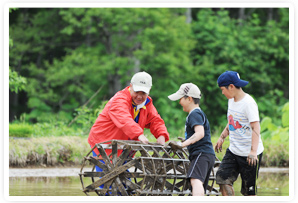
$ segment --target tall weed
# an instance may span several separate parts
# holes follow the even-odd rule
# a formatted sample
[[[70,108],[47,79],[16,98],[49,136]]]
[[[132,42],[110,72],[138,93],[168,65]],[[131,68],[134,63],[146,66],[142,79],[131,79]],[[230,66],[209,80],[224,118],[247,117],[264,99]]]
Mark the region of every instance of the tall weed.
[[[14,124],[9,124],[9,136],[12,137],[31,137],[33,133],[33,126],[25,123],[12,123]]]

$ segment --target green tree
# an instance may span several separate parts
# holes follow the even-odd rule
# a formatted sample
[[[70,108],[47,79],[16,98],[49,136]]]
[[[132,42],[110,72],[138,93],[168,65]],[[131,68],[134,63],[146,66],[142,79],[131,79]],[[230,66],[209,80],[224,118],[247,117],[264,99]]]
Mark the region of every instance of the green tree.
[[[222,9],[196,8],[190,9],[176,8],[22,8],[10,12],[10,36],[14,43],[10,48],[10,66],[18,75],[27,78],[26,95],[12,95],[11,100],[18,102],[21,107],[18,113],[29,112],[27,117],[37,121],[54,120],[59,119],[69,121],[73,119],[74,110],[80,108],[99,88],[103,87],[94,99],[89,102],[86,112],[99,107],[104,100],[108,100],[114,93],[129,84],[130,77],[137,71],[144,70],[150,73],[153,77],[153,87],[150,93],[159,112],[172,132],[183,128],[186,116],[178,102],[172,102],[168,100],[167,96],[177,90],[182,83],[189,82],[197,83],[203,94],[201,106],[207,114],[212,127],[226,122],[226,98],[221,95],[216,83],[218,76],[226,70],[233,70],[238,71],[243,79],[251,82],[244,90],[253,95],[258,103],[261,117],[274,115],[280,106],[288,101],[289,47],[289,12],[287,8],[264,9],[260,8],[240,8]],[[16,97],[22,98],[24,102],[20,102]]]
[[[20,66],[21,71],[26,71],[28,78],[28,107],[32,110],[28,118],[45,119],[52,118],[48,115],[54,112],[59,113],[65,112],[64,118],[70,119],[73,110],[83,104],[99,87],[104,86],[103,90],[99,94],[98,99],[90,103],[91,107],[100,105],[102,99],[108,99],[117,91],[127,85],[132,75],[136,72],[142,70],[148,71],[153,77],[153,84],[152,95],[158,104],[162,104],[169,101],[158,102],[159,98],[166,97],[170,88],[180,81],[175,81],[180,75],[181,71],[185,71],[192,66],[189,54],[194,42],[191,37],[191,26],[185,22],[185,9],[150,9],[129,8],[125,9],[117,8],[73,8],[69,9],[55,9],[21,10],[14,20],[18,22],[10,27],[18,32],[13,36],[17,44],[11,51],[11,63],[18,63],[18,59],[25,63]],[[14,57],[22,54],[23,58]],[[21,34],[24,30],[26,34]],[[32,60],[37,57],[37,61]]]
[[[10,91],[17,93],[18,93],[19,90],[25,90],[26,80],[27,79],[23,77],[18,74],[19,73],[11,69],[11,67],[9,67],[9,87]],[[13,45],[13,38],[12,40],[9,36],[9,47],[12,47]],[[16,8],[10,8],[9,10],[10,14],[12,11],[17,10]]]
[[[9,87],[10,91],[17,93],[21,90],[25,90],[26,82],[26,78],[23,77],[18,75],[19,74],[15,71],[12,71],[10,67],[9,68]]]
[[[288,98],[289,86],[288,88],[289,60],[288,9],[280,9],[280,21],[269,20],[262,25],[258,14],[254,13],[247,20],[231,18],[228,11],[223,9],[215,12],[211,9],[202,9],[197,12],[197,21],[192,24],[196,40],[201,43],[193,50],[194,68],[194,72],[192,80],[197,82],[203,93],[204,104],[212,124],[217,124],[220,119],[226,122],[225,115],[227,103],[226,99],[223,95],[222,97],[217,85],[217,79],[220,74],[227,70],[237,71],[244,80],[250,81],[249,85],[243,89],[253,95],[258,103],[261,114],[275,114],[273,108],[285,103]]]

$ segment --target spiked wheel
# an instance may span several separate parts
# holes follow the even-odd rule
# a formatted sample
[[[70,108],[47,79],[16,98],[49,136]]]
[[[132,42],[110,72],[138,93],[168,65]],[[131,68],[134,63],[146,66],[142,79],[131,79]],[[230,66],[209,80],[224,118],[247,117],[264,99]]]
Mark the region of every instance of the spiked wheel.
[[[113,196],[120,195],[124,196],[131,195],[191,195],[190,184],[186,177],[189,164],[187,149],[177,150],[172,150],[172,148],[152,143],[146,145],[136,141],[111,140],[103,143],[96,144],[92,150],[87,155],[84,159],[83,165],[79,174],[82,185],[83,191],[88,196],[90,192],[94,192],[98,195],[104,195]],[[97,157],[91,156],[92,152],[96,147],[99,152]],[[214,191],[214,178],[210,177],[211,182],[210,191]],[[88,162],[93,166],[91,170],[86,171],[86,166]],[[96,167],[101,168],[101,172],[95,171]],[[85,180],[89,177],[89,182]],[[216,174],[210,174],[213,176]],[[87,183],[85,188],[85,183]]]

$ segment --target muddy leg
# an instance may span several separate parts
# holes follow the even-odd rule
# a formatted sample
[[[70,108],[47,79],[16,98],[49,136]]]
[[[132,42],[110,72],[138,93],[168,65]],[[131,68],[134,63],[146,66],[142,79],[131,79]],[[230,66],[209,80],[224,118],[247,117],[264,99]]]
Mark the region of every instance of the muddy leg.
[[[223,196],[233,196],[235,195],[234,191],[233,186],[225,184],[223,185],[219,185],[220,187],[220,192],[221,192]]]

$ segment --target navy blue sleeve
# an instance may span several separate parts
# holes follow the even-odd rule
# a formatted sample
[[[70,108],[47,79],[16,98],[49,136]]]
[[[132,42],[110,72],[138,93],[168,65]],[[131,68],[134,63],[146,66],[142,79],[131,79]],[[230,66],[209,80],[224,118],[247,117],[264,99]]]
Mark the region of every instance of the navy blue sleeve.
[[[192,112],[189,116],[188,120],[189,124],[192,127],[190,128],[194,128],[194,126],[199,125],[204,126],[204,120],[205,120],[203,115],[200,112],[196,111],[194,112]]]

